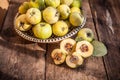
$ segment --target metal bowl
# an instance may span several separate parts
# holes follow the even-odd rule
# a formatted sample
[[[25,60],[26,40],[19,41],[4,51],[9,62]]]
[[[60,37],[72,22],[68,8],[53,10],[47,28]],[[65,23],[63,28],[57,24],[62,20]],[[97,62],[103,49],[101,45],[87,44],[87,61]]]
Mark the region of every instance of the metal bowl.
[[[86,17],[84,14],[84,19],[83,23],[79,26],[75,28],[68,32],[65,36],[59,37],[52,35],[50,38],[46,39],[41,39],[37,38],[33,35],[30,34],[30,32],[25,32],[18,30],[15,26],[15,21],[16,19],[19,15],[19,13],[17,13],[14,19],[14,28],[18,35],[25,39],[33,42],[42,43],[51,43],[58,42],[62,40],[73,36],[74,35],[85,25],[86,21]]]

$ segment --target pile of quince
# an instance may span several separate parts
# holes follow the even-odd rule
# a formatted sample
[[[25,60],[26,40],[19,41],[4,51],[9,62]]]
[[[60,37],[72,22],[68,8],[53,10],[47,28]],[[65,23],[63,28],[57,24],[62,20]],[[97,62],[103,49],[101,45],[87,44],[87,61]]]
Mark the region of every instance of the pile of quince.
[[[107,54],[107,49],[105,45],[101,42],[94,39],[94,35],[92,30],[88,28],[82,28],[78,33],[76,38],[75,39],[75,40],[71,38],[64,39],[64,40],[60,42],[60,48],[55,49],[51,52],[51,56],[54,62],[54,63],[58,65],[63,63],[66,62],[66,63],[70,68],[74,68],[78,67],[83,64],[84,60],[85,59],[91,56],[94,56],[99,57],[103,56]]]
[[[20,31],[24,31],[26,32],[30,30],[31,30],[35,37],[42,39],[46,39],[50,38],[52,34],[56,36],[63,36],[67,34],[70,30],[71,26],[73,28],[77,27],[81,25],[84,19],[84,18],[80,9],[81,7],[81,0],[31,0],[28,2],[24,2],[24,3],[20,5],[19,10],[18,10],[20,14],[18,14],[20,15],[16,18],[15,23],[16,28],[20,30]]]

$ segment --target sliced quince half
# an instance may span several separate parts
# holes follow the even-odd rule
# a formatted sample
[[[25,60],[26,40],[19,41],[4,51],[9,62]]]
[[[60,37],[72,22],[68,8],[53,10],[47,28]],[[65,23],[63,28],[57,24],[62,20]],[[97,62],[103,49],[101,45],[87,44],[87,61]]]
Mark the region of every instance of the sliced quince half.
[[[91,43],[87,41],[81,41],[77,43],[76,46],[76,52],[78,52],[81,56],[85,58],[91,56],[93,53],[93,47]]]
[[[68,55],[66,58],[66,64],[71,68],[75,68],[81,65],[82,65],[83,61],[83,59],[80,54],[79,56],[79,53],[75,52],[71,55]]]
[[[52,59],[53,59],[55,64],[57,65],[61,64],[65,61],[66,55],[64,52],[63,53],[61,49],[54,49],[51,54]]]
[[[70,38],[66,38],[68,39],[64,39],[60,44],[60,49],[67,54],[71,54],[74,50],[74,49],[76,42],[76,41]]]

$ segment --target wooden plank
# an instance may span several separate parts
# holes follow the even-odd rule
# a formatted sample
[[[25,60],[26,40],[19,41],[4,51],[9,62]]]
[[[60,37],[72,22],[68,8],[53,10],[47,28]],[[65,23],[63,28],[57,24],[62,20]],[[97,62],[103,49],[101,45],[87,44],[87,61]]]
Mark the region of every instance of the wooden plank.
[[[104,57],[104,60],[108,76],[109,80],[120,80],[120,34],[119,36],[120,32],[120,16],[119,18],[120,12],[120,0],[113,0],[115,1],[111,0],[89,0],[91,5],[92,13],[94,17],[95,25],[98,32],[99,40],[105,43],[108,49],[108,55]]]
[[[45,60],[46,44],[39,44],[39,47],[38,44],[27,41],[22,38],[18,36],[14,30],[13,26],[13,21],[16,13],[19,6],[23,0],[11,0],[11,3],[9,7],[8,13],[5,20],[2,31],[0,37],[0,80],[45,80],[44,73],[45,75]]]
[[[46,58],[46,80],[107,80],[106,74],[103,63],[102,58],[91,57],[85,60],[84,64],[78,68],[76,69],[70,69],[70,68],[65,65],[67,64],[63,64],[59,66],[56,66],[53,61],[51,57],[50,56],[51,53],[53,49],[58,48],[59,48],[59,43],[54,43],[56,44],[49,44],[48,46]],[[87,15],[87,21],[85,27],[91,28],[95,33],[94,23],[93,25],[92,17],[90,9],[88,2],[88,0],[83,0],[83,8],[85,11]]]
[[[0,30],[1,30],[4,19],[8,9],[9,4],[8,0],[0,0]]]

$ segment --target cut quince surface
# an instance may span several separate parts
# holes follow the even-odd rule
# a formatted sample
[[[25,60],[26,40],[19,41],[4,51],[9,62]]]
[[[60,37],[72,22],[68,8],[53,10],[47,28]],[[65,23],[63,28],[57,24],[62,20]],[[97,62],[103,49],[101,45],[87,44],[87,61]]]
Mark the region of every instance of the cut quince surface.
[[[66,64],[71,68],[75,68],[81,65],[82,65],[83,61],[83,59],[80,54],[79,56],[79,53],[75,52],[71,55],[68,55],[66,58]]]
[[[54,49],[51,54],[52,59],[53,57],[54,63],[58,65],[59,64],[61,64],[65,61],[66,55],[63,51],[62,53],[62,50],[58,49]]]
[[[93,47],[91,43],[87,41],[81,41],[77,43],[76,46],[76,52],[78,52],[81,56],[85,58],[91,56],[93,53]]]
[[[75,46],[76,42],[76,41],[70,38],[66,38],[68,39],[64,39],[60,44],[60,49],[66,53],[66,54],[70,54],[73,50]]]

